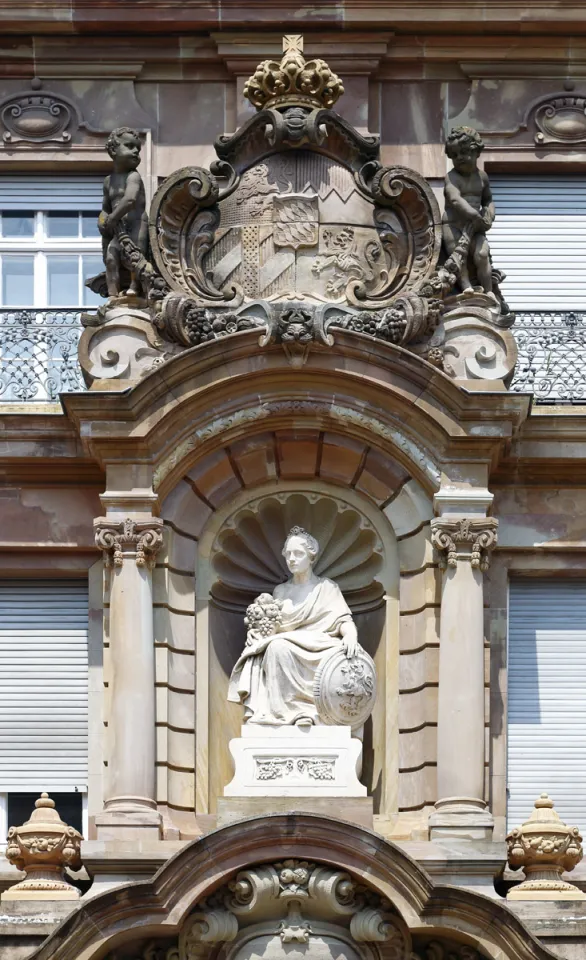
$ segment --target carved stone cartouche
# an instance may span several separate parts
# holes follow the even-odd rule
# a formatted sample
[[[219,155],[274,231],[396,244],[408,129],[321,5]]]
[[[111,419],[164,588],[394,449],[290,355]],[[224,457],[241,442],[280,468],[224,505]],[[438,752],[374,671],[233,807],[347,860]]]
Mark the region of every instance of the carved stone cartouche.
[[[35,803],[35,808],[29,820],[17,827],[10,827],[7,839],[6,858],[19,869],[26,871],[26,878],[2,893],[1,901],[12,900],[74,900],[80,896],[80,891],[65,879],[65,866],[77,870],[81,865],[80,852],[81,834],[61,820],[55,808],[55,802],[44,792]]]
[[[284,37],[283,59],[263,61],[243,89],[257,112],[233,134],[219,137],[215,145],[218,159],[208,169],[187,166],[165,179],[153,199],[149,219],[149,247],[129,229],[116,228],[113,251],[144,303],[129,304],[129,309],[145,309],[163,342],[181,350],[258,327],[260,349],[280,344],[293,368],[302,366],[312,350],[332,347],[336,327],[410,349],[456,378],[508,378],[514,363],[510,338],[495,332],[504,308],[488,250],[481,241],[494,213],[488,200],[482,209],[483,227],[449,223],[443,229],[452,238],[442,265],[440,258],[442,230],[437,202],[426,180],[410,168],[380,164],[378,136],[363,136],[332,109],[344,86],[324,61],[304,59],[302,37]],[[470,273],[470,265],[484,273],[483,313],[467,331],[444,324],[445,301],[460,279]],[[100,317],[107,337],[89,329],[84,342],[84,357],[94,356],[91,340],[100,338],[100,381],[108,378],[107,357],[117,355],[115,343],[107,350],[112,311],[108,305]],[[153,366],[134,359],[130,363],[131,376],[141,376]],[[115,264],[111,265],[109,291],[119,291]],[[138,351],[153,345],[132,335]],[[161,363],[174,352],[162,347],[158,359]],[[124,379],[115,363],[111,378]],[[104,211],[106,227],[114,215]]]

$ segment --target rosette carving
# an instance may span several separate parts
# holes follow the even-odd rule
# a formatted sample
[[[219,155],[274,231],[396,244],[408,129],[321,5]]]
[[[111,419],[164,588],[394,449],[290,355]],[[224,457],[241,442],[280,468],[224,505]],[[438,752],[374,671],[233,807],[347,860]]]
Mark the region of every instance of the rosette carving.
[[[151,568],[154,564],[156,554],[163,542],[163,521],[159,518],[152,517],[144,520],[135,520],[128,518],[120,520],[112,520],[108,518],[99,518],[94,521],[94,526],[96,546],[104,552],[106,566],[122,566],[125,553],[133,554],[137,566],[145,566]]]

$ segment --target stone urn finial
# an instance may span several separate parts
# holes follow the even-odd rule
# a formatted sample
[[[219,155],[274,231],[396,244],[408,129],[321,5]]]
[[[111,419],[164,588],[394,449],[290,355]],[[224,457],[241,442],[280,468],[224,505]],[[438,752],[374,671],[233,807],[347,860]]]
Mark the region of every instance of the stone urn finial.
[[[54,803],[46,792],[35,803],[35,808],[29,820],[17,827],[9,827],[6,857],[17,869],[26,871],[26,878],[2,893],[1,900],[74,900],[80,896],[80,891],[65,879],[64,867],[69,867],[75,870],[81,866],[80,852],[81,834],[61,820]]]
[[[586,900],[586,895],[575,886],[562,880],[562,873],[573,869],[583,856],[582,839],[578,828],[566,826],[554,809],[554,803],[546,793],[542,793],[535,803],[535,808],[528,820],[519,827],[512,830],[507,836],[508,862],[512,869],[524,868],[526,880],[507,893],[507,898],[513,900]]]

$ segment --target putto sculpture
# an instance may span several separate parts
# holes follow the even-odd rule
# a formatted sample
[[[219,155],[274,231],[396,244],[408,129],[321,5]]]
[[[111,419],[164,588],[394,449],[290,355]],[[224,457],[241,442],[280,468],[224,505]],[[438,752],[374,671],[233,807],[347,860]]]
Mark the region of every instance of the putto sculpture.
[[[463,126],[452,129],[446,141],[445,152],[454,165],[445,178],[445,210],[443,218],[443,239],[448,257],[453,254],[461,238],[466,235],[469,241],[467,257],[463,260],[458,281],[464,293],[473,293],[474,285],[470,274],[472,269],[481,291],[492,297],[492,267],[486,233],[491,227],[495,217],[495,210],[487,174],[478,168],[478,158],[485,145],[476,130]]]
[[[220,136],[215,143],[217,159],[208,169],[187,166],[170,175],[157,190],[149,210],[147,247],[143,187],[138,171],[140,140],[128,127],[113,132],[109,142],[116,169],[107,179],[100,228],[104,236],[107,290],[113,300],[83,322],[88,327],[80,345],[80,360],[88,382],[118,378],[133,381],[174,354],[209,341],[259,329],[259,350],[281,346],[293,368],[303,366],[311,350],[333,347],[336,329],[405,347],[456,378],[510,378],[516,357],[512,336],[501,329],[512,322],[497,286],[502,275],[492,268],[486,237],[494,215],[488,180],[476,167],[482,141],[476,132],[463,127],[449,135],[447,149],[455,164],[446,184],[447,207],[443,225],[435,197],[426,180],[410,168],[381,164],[379,137],[362,135],[332,108],[343,92],[343,84],[323,59],[305,60],[301,36],[286,36],[282,60],[264,60],[244,86],[244,94],[258,111],[233,134]],[[485,300],[453,302],[459,287]],[[140,297],[125,305],[119,296],[124,290]],[[472,318],[473,327],[462,327],[462,319]],[[96,277],[90,284],[106,292]],[[113,373],[112,356],[120,358]]]
[[[128,127],[120,127],[111,132],[106,143],[106,149],[113,161],[113,172],[105,178],[102,210],[98,219],[98,227],[102,236],[102,248],[105,267],[105,279],[108,296],[117,297],[125,292],[133,297],[139,293],[137,278],[132,271],[128,284],[123,283],[125,273],[130,272],[122,254],[120,236],[125,235],[141,254],[146,255],[148,248],[148,219],[146,215],[146,200],[143,180],[137,169],[140,163],[141,140],[138,132]],[[87,282],[92,289],[102,292],[103,282],[102,275]]]
[[[276,587],[273,596],[264,593],[248,607],[246,619],[247,630],[246,645],[232,672],[228,697],[230,701],[244,703],[246,722],[253,724],[310,726],[314,724],[344,722],[354,726],[364,723],[374,706],[375,692],[374,664],[360,646],[351,612],[337,584],[330,579],[318,577],[312,570],[320,548],[317,540],[301,527],[294,525],[287,537],[282,551],[292,578]],[[334,683],[323,683],[324,668],[329,658],[336,653]],[[342,719],[324,713],[332,693],[339,702]]]

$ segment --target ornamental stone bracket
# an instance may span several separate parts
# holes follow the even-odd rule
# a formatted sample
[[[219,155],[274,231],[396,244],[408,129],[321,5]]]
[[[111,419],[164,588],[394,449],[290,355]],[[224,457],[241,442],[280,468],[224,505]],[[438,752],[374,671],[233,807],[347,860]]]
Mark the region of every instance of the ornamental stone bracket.
[[[125,557],[134,557],[137,566],[151,569],[154,565],[155,557],[163,542],[163,521],[159,518],[152,517],[144,520],[135,520],[128,518],[117,520],[105,518],[97,518],[94,522],[94,529],[96,546],[104,552],[105,566],[122,566]]]
[[[470,562],[473,568],[485,572],[489,566],[489,555],[497,543],[498,520],[494,518],[461,518],[455,519],[444,517],[431,519],[431,542],[440,555],[440,564],[443,568],[456,566],[458,561],[465,560]]]

